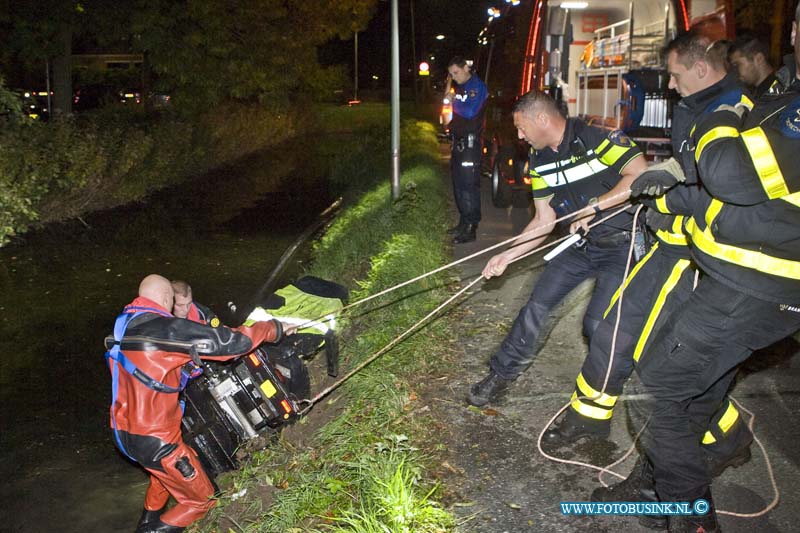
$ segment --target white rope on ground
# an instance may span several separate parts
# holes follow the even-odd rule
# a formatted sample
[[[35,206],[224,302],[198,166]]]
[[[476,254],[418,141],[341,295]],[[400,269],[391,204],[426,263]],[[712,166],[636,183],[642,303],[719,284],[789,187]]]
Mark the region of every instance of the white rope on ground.
[[[643,207],[641,204],[634,214],[631,237],[626,265],[619,290],[619,296],[616,304],[617,308],[616,319],[613,333],[608,365],[602,388],[596,395],[578,397],[577,399],[595,400],[601,397],[605,392],[613,365],[615,355],[617,334],[620,322],[623,299],[630,268],[633,256],[638,218]],[[635,441],[629,450],[619,459],[611,464],[604,467],[585,462],[560,458],[550,455],[544,451],[541,444],[544,434],[554,422],[571,404],[572,399],[557,411],[544,426],[537,439],[537,448],[540,454],[547,459],[557,463],[568,464],[598,470],[598,477],[603,484],[601,477],[604,472],[624,480],[625,477],[609,469],[624,461],[632,453],[635,446]],[[639,434],[645,429],[643,427]]]
[[[631,445],[620,458],[604,467],[590,463],[559,458],[548,454],[542,449],[541,442],[544,434],[554,422],[571,405],[572,399],[557,411],[544,426],[537,439],[537,446],[539,453],[547,459],[556,462],[598,470],[597,479],[604,487],[608,487],[603,478],[604,473],[622,479],[627,478],[611,469],[625,461],[634,451],[638,440],[646,428],[649,418],[635,436]],[[622,304],[633,253],[638,216],[644,206],[640,205],[635,212],[632,227],[631,242],[622,283],[620,284],[616,318],[606,375],[601,390],[595,395],[578,397],[577,399],[597,400],[604,394],[609,380],[615,356],[617,335],[621,318]],[[760,511],[752,513],[740,513],[723,510],[716,510],[717,515],[725,515],[743,518],[755,518],[765,515],[779,503],[780,493],[769,457],[765,447],[755,435],[753,429],[755,414],[748,410],[737,400],[729,396],[738,408],[750,416],[748,426],[765,459],[767,470],[774,494],[773,500]],[[700,270],[696,270],[693,282],[693,291],[697,286]]]

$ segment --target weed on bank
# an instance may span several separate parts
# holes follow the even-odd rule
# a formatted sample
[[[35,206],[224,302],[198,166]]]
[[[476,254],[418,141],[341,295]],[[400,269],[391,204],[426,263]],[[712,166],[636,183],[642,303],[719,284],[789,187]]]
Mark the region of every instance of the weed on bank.
[[[435,438],[428,433],[432,423],[415,390],[423,379],[441,365],[444,347],[451,335],[445,320],[430,321],[324,398],[291,431],[302,434],[301,442],[284,435],[262,451],[255,452],[243,469],[229,478],[218,506],[196,531],[310,532],[442,532],[454,529],[454,518],[436,502],[438,488],[425,469],[435,458]],[[351,289],[351,302],[367,297],[445,264],[449,260],[442,229],[447,227],[447,199],[450,194],[442,181],[435,130],[429,123],[407,121],[402,130],[402,194],[400,200],[392,201],[386,162],[390,154],[384,135],[370,135],[351,145],[358,147],[336,158],[331,182],[349,184],[347,197],[359,198],[343,211],[314,248],[314,261],[307,273],[344,284]],[[399,336],[437,306],[452,292],[452,275],[444,273],[397,290],[348,311],[340,318],[341,376]],[[311,395],[321,390],[317,383]]]

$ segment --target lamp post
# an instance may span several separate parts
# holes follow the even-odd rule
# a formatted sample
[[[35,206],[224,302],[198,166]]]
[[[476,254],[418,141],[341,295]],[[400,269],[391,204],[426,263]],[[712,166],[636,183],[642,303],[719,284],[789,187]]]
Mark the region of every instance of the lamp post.
[[[358,102],[358,33],[357,29],[354,33],[354,93],[353,100]]]
[[[399,131],[400,113],[400,105],[399,98],[400,94],[399,75],[399,34],[398,11],[398,0],[391,0],[391,66],[392,72],[391,95],[391,107],[392,131],[391,135],[392,153],[392,179],[391,183],[392,199],[397,200],[400,196],[400,135]]]

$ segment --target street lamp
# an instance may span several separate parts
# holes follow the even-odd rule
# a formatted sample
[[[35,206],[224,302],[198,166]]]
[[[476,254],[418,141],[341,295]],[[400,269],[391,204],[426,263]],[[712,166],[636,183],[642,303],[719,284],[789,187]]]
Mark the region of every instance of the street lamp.
[[[444,40],[445,39],[445,35],[441,34],[437,34],[435,38],[440,41]]]

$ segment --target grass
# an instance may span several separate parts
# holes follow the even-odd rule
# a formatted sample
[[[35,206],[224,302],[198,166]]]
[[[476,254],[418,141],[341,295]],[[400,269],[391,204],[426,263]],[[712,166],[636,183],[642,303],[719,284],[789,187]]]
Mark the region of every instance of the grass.
[[[301,423],[311,432],[316,417],[328,414],[333,419],[316,429],[306,444],[297,446],[282,437],[276,445],[255,453],[249,464],[233,477],[230,488],[197,531],[219,531],[220,523],[231,524],[231,531],[258,532],[445,532],[454,529],[454,518],[435,502],[439,487],[425,473],[435,457],[436,447],[426,444],[436,439],[427,432],[432,425],[415,393],[416,379],[436,369],[451,333],[445,320],[429,323],[347,381],[329,397],[321,401]],[[403,158],[402,195],[398,201],[391,201],[388,175],[380,162],[388,157],[388,149],[377,155],[375,147],[385,143],[385,137],[368,134],[367,140],[339,158],[332,177],[335,182],[349,183],[350,197],[357,198],[314,246],[314,261],[307,273],[350,285],[352,302],[433,269],[449,261],[442,230],[447,224],[447,200],[449,193],[442,180],[434,127],[425,122],[405,121],[402,133]],[[448,294],[449,275],[440,274],[386,295],[348,313],[341,319],[342,374],[368,358],[438,305]],[[274,488],[269,505],[261,499],[259,489]],[[247,495],[234,503],[230,495],[247,488]],[[377,110],[369,110],[372,118],[381,115]]]

